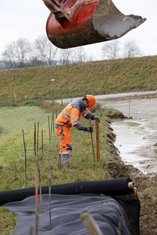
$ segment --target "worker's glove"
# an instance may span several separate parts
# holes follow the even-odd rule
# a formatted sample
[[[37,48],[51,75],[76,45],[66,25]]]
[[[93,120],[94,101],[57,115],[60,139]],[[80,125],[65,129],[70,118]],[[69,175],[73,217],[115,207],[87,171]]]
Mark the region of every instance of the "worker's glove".
[[[84,131],[92,133],[93,131],[93,127],[84,127],[83,130]]]
[[[98,121],[99,123],[100,121],[99,117],[95,116],[94,115],[94,120]]]

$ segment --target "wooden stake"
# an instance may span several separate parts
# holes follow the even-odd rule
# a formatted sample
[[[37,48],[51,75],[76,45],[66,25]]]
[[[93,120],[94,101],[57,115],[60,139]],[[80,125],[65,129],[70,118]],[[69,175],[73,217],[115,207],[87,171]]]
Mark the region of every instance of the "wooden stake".
[[[51,136],[52,132],[51,134],[51,128],[50,117],[48,115],[48,125],[49,137],[49,142],[51,142]]]
[[[41,159],[43,159],[44,151],[44,139],[43,130],[41,130],[41,146],[42,154]]]
[[[48,164],[48,173],[49,189],[49,227],[51,230],[52,226],[51,211],[51,163],[50,159],[52,151],[52,134],[51,129],[52,131],[51,127],[52,123],[50,123],[50,119],[48,115],[48,123],[49,139],[49,149]]]
[[[97,158],[97,163],[100,159],[100,146],[99,133],[99,121],[97,120],[95,120],[96,132],[96,144]]]
[[[26,154],[27,150],[26,152],[26,146],[25,137],[24,130],[22,130],[23,140],[24,152],[25,166],[25,185],[26,187],[27,175],[27,152]]]
[[[82,211],[80,217],[87,229],[89,234],[92,235],[103,235],[103,234],[96,222],[92,216],[88,211]]]
[[[91,141],[92,147],[93,159],[95,163],[95,155],[94,144],[93,137],[93,133],[89,133],[91,134]],[[89,124],[91,127],[91,120],[89,120]]]
[[[36,207],[35,216],[35,235],[38,235],[39,221],[39,202],[38,193],[39,181],[38,176],[36,176],[35,181],[35,203]]]
[[[29,230],[29,235],[33,235],[33,227],[31,226]]]
[[[36,148],[38,154],[39,148],[39,121],[37,124],[37,135]]]
[[[38,177],[38,181],[40,193],[40,210],[43,210],[41,209],[42,207],[42,195],[41,180],[40,168],[39,157],[39,121],[36,126],[36,123],[34,123],[34,152],[36,159],[36,168]]]
[[[53,113],[52,126],[53,124],[53,136],[55,133],[55,113]]]
[[[39,186],[40,198],[40,207],[39,207],[41,212],[42,208],[42,193],[41,180],[40,166],[39,161],[39,156],[37,153],[36,157],[37,165],[37,170],[38,178],[39,184],[38,182]]]
[[[51,216],[52,218],[51,211],[51,172],[50,163],[49,166],[49,202],[48,200],[49,208],[49,229],[53,228],[52,227],[52,221]]]
[[[34,123],[34,153],[36,156],[36,123]]]

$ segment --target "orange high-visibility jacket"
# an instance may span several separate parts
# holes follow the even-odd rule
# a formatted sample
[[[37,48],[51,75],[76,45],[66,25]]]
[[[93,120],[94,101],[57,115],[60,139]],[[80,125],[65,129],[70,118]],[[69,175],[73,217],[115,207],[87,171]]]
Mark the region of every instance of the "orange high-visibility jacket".
[[[75,100],[73,101],[65,107],[62,111],[58,116],[55,122],[56,124],[61,125],[65,125],[65,124],[69,126],[69,127],[74,126],[78,123],[81,116],[82,116],[88,119],[90,118],[90,119],[94,117],[94,115],[90,113],[90,112],[86,107],[82,99],[78,99],[80,100]]]

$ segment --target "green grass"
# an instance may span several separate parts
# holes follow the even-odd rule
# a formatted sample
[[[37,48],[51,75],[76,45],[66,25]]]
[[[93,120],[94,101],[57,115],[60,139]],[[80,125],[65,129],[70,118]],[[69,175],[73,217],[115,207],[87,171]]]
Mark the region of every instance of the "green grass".
[[[0,110],[0,127],[2,131],[1,135],[0,136],[0,165],[4,163],[6,164],[10,161],[14,161],[16,157],[16,159],[18,159],[22,158],[23,147],[22,130],[26,131],[25,132],[26,138],[33,134],[30,132],[32,132],[34,127],[34,123],[40,122],[40,126],[44,129],[48,130],[48,125],[46,122],[49,114],[42,109],[37,106],[22,106],[18,107],[11,107],[9,108],[5,107],[1,107]]]
[[[125,59],[105,61],[81,63],[81,64],[68,65],[49,67],[41,67],[25,68],[10,70],[0,70],[0,105],[16,105],[20,102],[26,103],[35,102],[39,99],[49,99],[65,97],[70,97],[81,96],[86,93],[99,94],[105,94],[121,92],[144,90],[157,90],[157,56],[145,57]],[[54,83],[51,79],[55,79]],[[14,102],[16,98],[17,102]]]
[[[42,179],[44,180],[43,183],[45,183],[45,179],[47,179],[48,167],[49,156],[51,155],[51,159],[54,172],[54,182],[58,183],[71,181],[71,180],[76,178],[72,176],[75,172],[71,174],[69,171],[70,178],[65,177],[64,171],[59,173],[59,177],[58,174],[57,163],[56,158],[58,154],[59,146],[58,139],[53,130],[52,140],[52,144],[49,143],[48,120],[48,116],[51,117],[51,114],[44,110],[39,107],[33,106],[20,106],[22,107],[7,108],[1,107],[0,124],[3,129],[3,133],[1,133],[0,138],[1,143],[0,150],[0,165],[1,181],[0,190],[13,189],[24,186],[24,153],[22,131],[24,129],[26,145],[28,162],[28,168],[29,182],[27,182],[29,186],[34,184],[34,179],[36,172],[36,164],[34,152],[34,123],[39,122],[40,128],[39,134],[42,128],[44,135],[44,156],[42,157],[41,135],[39,135],[39,156],[41,159],[42,170],[41,171],[43,175]],[[93,161],[91,143],[91,138],[90,134],[84,132],[78,131],[73,127],[71,130],[73,148],[72,163],[73,167],[76,168],[80,171],[87,160],[89,173],[83,172],[80,174],[76,171],[77,178],[88,179],[92,175],[96,173],[92,173],[92,168],[95,168]],[[103,132],[101,132],[101,155],[102,161],[108,159],[109,153],[107,150],[106,137],[106,129],[107,125],[105,126],[106,115],[105,110],[98,110],[97,113],[101,116],[101,121],[100,128],[103,128]],[[104,177],[101,171],[100,165],[98,168],[100,172],[95,174],[95,177]],[[88,120],[83,120],[83,125],[87,126],[89,125]],[[95,142],[95,134],[93,132],[94,138]],[[9,172],[13,175],[10,176]],[[61,177],[63,172],[63,178]],[[97,167],[99,163],[96,166]]]
[[[58,170],[57,163],[57,157],[59,149],[59,142],[52,128],[53,135],[52,136],[52,144],[49,143],[48,124],[48,116],[51,117],[50,110],[46,111],[38,106],[21,106],[19,107],[1,107],[0,112],[0,124],[1,130],[0,139],[1,143],[0,152],[0,182],[1,180],[0,189],[1,191],[34,186],[35,182],[36,168],[36,157],[34,154],[34,140],[33,136],[34,130],[34,123],[40,122],[40,130],[44,129],[44,151],[42,156],[41,141],[41,136],[39,136],[39,148],[38,153],[40,161],[41,177],[41,185],[48,185],[48,179],[49,163],[51,167],[52,184],[67,183],[82,180],[92,180],[105,179],[109,177],[107,170],[107,162],[110,157],[110,149],[106,141],[106,133],[108,133],[108,124],[106,121],[108,113],[114,113],[113,111],[100,109],[96,111],[97,115],[100,116],[101,121],[100,126],[100,146],[101,158],[99,162],[94,162],[92,154],[91,138],[90,134],[79,131],[73,128],[71,129],[73,150],[71,161],[71,170],[66,169],[62,170]],[[0,228],[0,234],[9,235],[14,227],[15,226],[16,216],[12,213],[3,208],[0,208],[0,215],[1,219]],[[27,149],[27,180],[25,174],[24,155],[22,133],[21,129],[25,131],[25,138]],[[83,124],[87,126],[89,125],[88,120],[82,120]],[[94,145],[96,148],[95,132],[93,133],[94,141]],[[56,112],[56,107],[52,107],[51,113]],[[62,106],[58,106],[58,110],[62,108]]]

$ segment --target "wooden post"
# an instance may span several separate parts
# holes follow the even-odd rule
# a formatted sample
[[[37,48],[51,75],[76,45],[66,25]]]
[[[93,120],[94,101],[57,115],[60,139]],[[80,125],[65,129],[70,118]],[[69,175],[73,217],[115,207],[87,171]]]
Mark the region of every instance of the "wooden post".
[[[29,229],[29,235],[33,235],[33,228],[32,225]]]
[[[49,181],[49,198],[48,202],[49,212],[49,229],[53,228],[52,227],[52,221],[51,208],[51,168],[49,163],[49,177],[48,175]]]
[[[43,159],[44,151],[44,141],[43,128],[41,131],[41,148],[42,152],[41,159]]]
[[[94,144],[93,137],[93,133],[90,133],[91,137],[91,141],[92,147],[93,159],[95,163],[95,155]],[[91,120],[89,120],[89,124],[91,127]]]
[[[49,115],[48,118],[48,124],[49,138],[49,142],[51,142],[51,123]]]
[[[36,137],[37,139],[36,132],[36,123],[34,123],[34,153],[36,156]]]
[[[26,146],[25,137],[24,130],[22,130],[23,140],[24,152],[25,166],[25,185],[26,187],[27,175],[27,152],[26,154],[27,150],[26,152]]]
[[[42,188],[40,182],[41,184],[41,176],[40,172],[39,153],[39,121],[36,126],[36,123],[34,123],[34,152],[36,160],[36,167],[38,178],[38,182],[40,193],[40,211],[42,207]]]
[[[50,122],[50,119],[48,115],[48,124],[49,140],[49,149],[48,164],[48,173],[49,189],[49,199],[48,203],[49,211],[49,227],[51,230],[52,226],[52,221],[51,216],[52,218],[51,211],[51,160],[50,160],[52,152],[52,137],[51,126],[49,126],[53,124]]]
[[[37,153],[38,155],[39,147],[39,121],[37,124],[37,138],[36,145]]]
[[[83,221],[83,222],[87,229],[89,234],[92,235],[103,235],[103,234],[96,222],[92,216],[88,211],[82,211],[80,216],[82,221]]]
[[[36,174],[35,183],[35,203],[36,207],[35,216],[35,235],[38,235],[39,221],[39,198],[38,194],[39,180],[38,176]]]
[[[95,120],[96,132],[96,145],[97,159],[97,163],[100,159],[100,145],[99,132],[99,121],[97,120]]]

